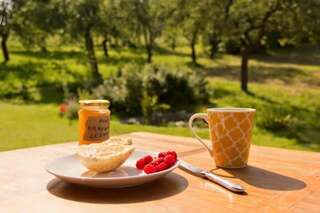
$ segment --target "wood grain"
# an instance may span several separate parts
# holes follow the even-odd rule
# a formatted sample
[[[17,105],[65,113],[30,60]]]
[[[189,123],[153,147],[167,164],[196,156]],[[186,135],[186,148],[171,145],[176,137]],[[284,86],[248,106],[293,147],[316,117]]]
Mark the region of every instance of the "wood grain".
[[[305,212],[320,212],[320,154],[316,153],[252,146],[250,154],[249,165],[246,169],[229,170],[215,168],[214,164],[209,155],[194,139],[139,132],[122,136],[126,137],[132,137],[135,145],[139,149],[158,151],[173,149],[179,151],[179,157],[189,162],[202,167],[244,186],[248,195],[240,195],[232,193],[210,182],[186,173],[178,169],[164,178],[139,187],[113,190],[88,188],[62,182],[46,172],[44,168],[45,164],[58,157],[73,153],[77,145],[76,143],[68,143],[31,148],[5,152],[0,152],[0,212],[220,212]]]

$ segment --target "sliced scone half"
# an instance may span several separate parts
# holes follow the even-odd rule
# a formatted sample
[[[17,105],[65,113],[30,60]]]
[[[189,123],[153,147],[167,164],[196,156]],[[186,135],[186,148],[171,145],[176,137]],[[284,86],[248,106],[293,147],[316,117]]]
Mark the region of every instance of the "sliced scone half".
[[[111,138],[105,142],[99,143],[95,143],[87,145],[81,145],[78,147],[77,154],[80,160],[85,167],[91,170],[98,172],[108,172],[114,170],[122,165],[129,157],[134,150],[131,139]]]

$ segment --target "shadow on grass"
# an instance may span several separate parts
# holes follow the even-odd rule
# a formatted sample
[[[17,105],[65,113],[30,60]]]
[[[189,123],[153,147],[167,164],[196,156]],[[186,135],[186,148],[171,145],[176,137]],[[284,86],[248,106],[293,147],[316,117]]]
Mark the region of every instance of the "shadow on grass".
[[[249,71],[249,82],[264,83],[270,81],[279,80],[287,84],[293,84],[297,82],[307,83],[313,86],[320,86],[320,79],[315,78],[312,74],[306,72],[299,69],[292,68],[274,67],[250,66]],[[240,68],[237,66],[220,66],[218,67],[205,69],[208,76],[212,76],[221,77],[232,80],[239,80],[240,74]]]
[[[190,57],[190,54],[188,53],[177,52],[177,51],[166,48],[160,47],[159,46],[154,49],[156,54],[163,55],[171,55],[185,57]]]
[[[223,98],[227,96],[235,96],[236,93],[233,91],[223,88],[219,87],[220,88],[214,88],[213,91],[213,95],[214,99],[218,99]]]
[[[125,49],[129,51],[134,55],[130,56],[122,56],[121,54],[121,50],[116,52],[120,55],[118,56],[110,55],[107,59],[105,56],[99,57],[99,62],[103,64],[114,65],[122,66],[124,64],[133,62],[141,65],[147,63],[147,54],[145,49],[141,47],[137,48],[131,48]],[[169,49],[161,47],[155,47],[153,50],[153,56],[160,55],[181,56],[181,57],[190,56],[188,55],[190,54],[173,51]],[[186,65],[192,68],[205,68],[201,65],[196,63],[197,64],[195,64],[191,62]]]
[[[132,57],[124,56],[117,57],[113,56],[109,56],[108,58],[104,57],[100,57],[99,60],[99,64],[114,65],[120,66],[117,68],[119,68],[124,65],[128,63],[136,63],[140,65],[147,63],[146,58],[142,56],[136,56]]]
[[[191,69],[195,69],[199,71],[203,71],[205,68],[205,66],[197,62],[193,62],[191,61],[184,64]]]
[[[22,51],[12,51],[13,54],[22,55],[27,57],[31,57],[41,59],[56,59],[60,60],[65,59],[76,59],[85,58],[85,54],[81,51],[62,51],[58,50],[45,52],[37,51],[24,50]]]
[[[305,47],[307,48],[291,49],[289,50],[291,51],[285,50],[281,50],[276,53],[274,53],[271,55],[253,55],[252,58],[258,61],[270,63],[283,64],[283,63],[299,65],[301,65],[320,66],[320,50],[319,48],[311,47]]]
[[[26,102],[39,103],[60,103],[63,99],[63,91],[62,86],[67,78],[71,77],[76,80],[66,82],[69,92],[76,92],[77,88],[81,88],[85,79],[82,75],[73,72],[62,64],[54,63],[50,64],[46,63],[24,62],[26,63],[14,64],[0,64],[0,79],[2,79],[0,90],[0,97],[7,99],[21,99]],[[50,72],[55,72],[56,77],[50,76]]]

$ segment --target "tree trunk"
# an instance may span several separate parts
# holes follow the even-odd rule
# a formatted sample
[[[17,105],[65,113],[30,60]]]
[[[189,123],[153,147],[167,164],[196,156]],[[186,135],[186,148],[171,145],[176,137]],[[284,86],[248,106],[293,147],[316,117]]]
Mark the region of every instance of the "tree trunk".
[[[108,58],[109,58],[108,46],[107,42],[108,44],[108,41],[106,37],[102,42],[103,49],[105,57]]]
[[[147,53],[147,61],[148,63],[152,63],[152,59],[153,53],[152,54],[153,46],[153,40],[151,32],[149,32],[149,37],[148,34],[145,34],[145,38]]]
[[[48,51],[46,47],[46,39],[43,35],[40,39],[40,44],[39,45],[42,53],[47,53]]]
[[[150,29],[145,29],[143,33],[144,40],[145,46],[147,53],[147,63],[152,63],[152,55],[153,57],[152,53],[154,40]]]
[[[211,43],[210,52],[210,56],[209,54],[210,59],[214,59],[215,54],[215,50],[212,44]]]
[[[176,45],[176,38],[173,37],[171,40],[171,47],[172,51],[175,51]]]
[[[242,47],[241,52],[241,84],[241,90],[247,93],[248,93],[248,63],[249,59],[248,52],[248,48],[246,47]]]
[[[148,44],[146,45],[147,53],[147,61],[148,63],[152,63],[152,55],[153,57],[152,52],[152,44]]]
[[[84,36],[85,40],[85,45],[90,66],[92,78],[93,82],[98,84],[99,83],[102,81],[102,77],[99,72],[98,68],[98,64],[97,59],[95,54],[94,45],[93,39],[91,33],[91,32],[89,27],[85,32]]]
[[[191,45],[191,55],[192,61],[193,63],[197,63],[196,60],[196,55],[195,42],[192,41],[190,47]]]
[[[218,46],[220,42],[219,41],[216,37],[212,37],[209,39],[210,47],[210,53],[209,57],[212,59],[214,58],[216,53],[218,50]]]
[[[42,53],[48,53],[48,51],[45,45],[41,45],[40,48]]]
[[[197,30],[193,32],[192,35],[190,43],[191,51],[191,55],[192,61],[195,65],[197,63],[196,58],[196,47],[195,47],[197,40],[198,31]]]
[[[1,46],[4,59],[4,63],[8,62],[10,60],[9,53],[7,46],[7,42],[9,35],[9,33],[7,32],[5,33],[3,33],[2,36]]]

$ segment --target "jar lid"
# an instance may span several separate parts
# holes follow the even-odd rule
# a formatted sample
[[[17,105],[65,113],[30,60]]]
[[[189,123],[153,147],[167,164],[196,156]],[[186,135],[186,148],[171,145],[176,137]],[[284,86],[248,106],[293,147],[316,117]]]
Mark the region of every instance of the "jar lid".
[[[107,100],[98,99],[96,100],[80,100],[79,103],[81,106],[104,106],[108,107],[110,104],[111,103]]]

